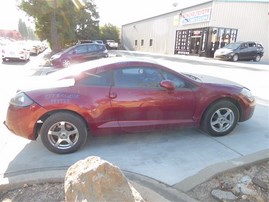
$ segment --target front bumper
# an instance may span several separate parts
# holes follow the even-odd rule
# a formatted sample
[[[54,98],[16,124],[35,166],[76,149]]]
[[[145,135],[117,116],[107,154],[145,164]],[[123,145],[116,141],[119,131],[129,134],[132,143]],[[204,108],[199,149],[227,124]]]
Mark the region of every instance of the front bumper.
[[[5,126],[14,134],[31,140],[35,140],[37,138],[37,134],[35,134],[35,129],[37,122],[47,111],[47,110],[36,104],[34,104],[27,107],[16,107],[12,105],[9,105],[7,112],[6,120],[4,122]]]
[[[234,55],[228,54],[226,55],[214,55],[215,60],[216,59],[227,60],[231,60],[233,56]]]

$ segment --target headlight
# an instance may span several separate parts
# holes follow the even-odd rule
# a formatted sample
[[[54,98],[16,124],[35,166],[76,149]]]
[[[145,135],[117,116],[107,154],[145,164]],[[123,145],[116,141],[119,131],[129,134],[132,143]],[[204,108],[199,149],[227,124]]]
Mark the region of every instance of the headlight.
[[[21,92],[17,94],[10,100],[10,104],[18,107],[25,107],[30,105],[34,103],[33,102],[25,93]]]
[[[53,55],[50,59],[50,60],[54,60],[60,58],[61,55],[55,54],[57,55]]]
[[[250,101],[253,102],[255,98],[254,97],[249,89],[245,88],[244,87],[241,91],[241,94],[245,97]]]

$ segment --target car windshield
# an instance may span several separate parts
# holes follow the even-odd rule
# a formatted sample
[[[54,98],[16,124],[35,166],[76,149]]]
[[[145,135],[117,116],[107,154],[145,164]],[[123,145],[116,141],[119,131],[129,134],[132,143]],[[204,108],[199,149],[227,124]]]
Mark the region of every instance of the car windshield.
[[[236,49],[242,44],[240,43],[231,43],[227,45],[223,48],[232,49]]]
[[[190,78],[195,81],[202,82],[202,80],[201,79],[197,77],[192,74],[186,73],[182,73],[189,78]]]

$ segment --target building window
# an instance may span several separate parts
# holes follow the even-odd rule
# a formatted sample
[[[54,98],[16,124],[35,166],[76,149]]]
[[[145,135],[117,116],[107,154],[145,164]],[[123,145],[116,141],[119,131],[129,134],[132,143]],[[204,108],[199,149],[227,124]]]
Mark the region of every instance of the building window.
[[[149,44],[149,46],[152,46],[153,44],[153,39],[150,39]]]
[[[135,40],[135,46],[137,46],[137,40]]]
[[[144,44],[144,40],[142,38],[141,42],[141,46],[145,45]]]

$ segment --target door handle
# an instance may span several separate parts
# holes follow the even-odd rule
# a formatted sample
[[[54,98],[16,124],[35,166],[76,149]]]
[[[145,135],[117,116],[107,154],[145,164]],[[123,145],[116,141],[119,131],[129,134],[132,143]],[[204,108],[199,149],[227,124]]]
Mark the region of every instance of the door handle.
[[[113,92],[109,94],[109,98],[111,99],[115,99],[117,96],[118,95],[114,92]]]

